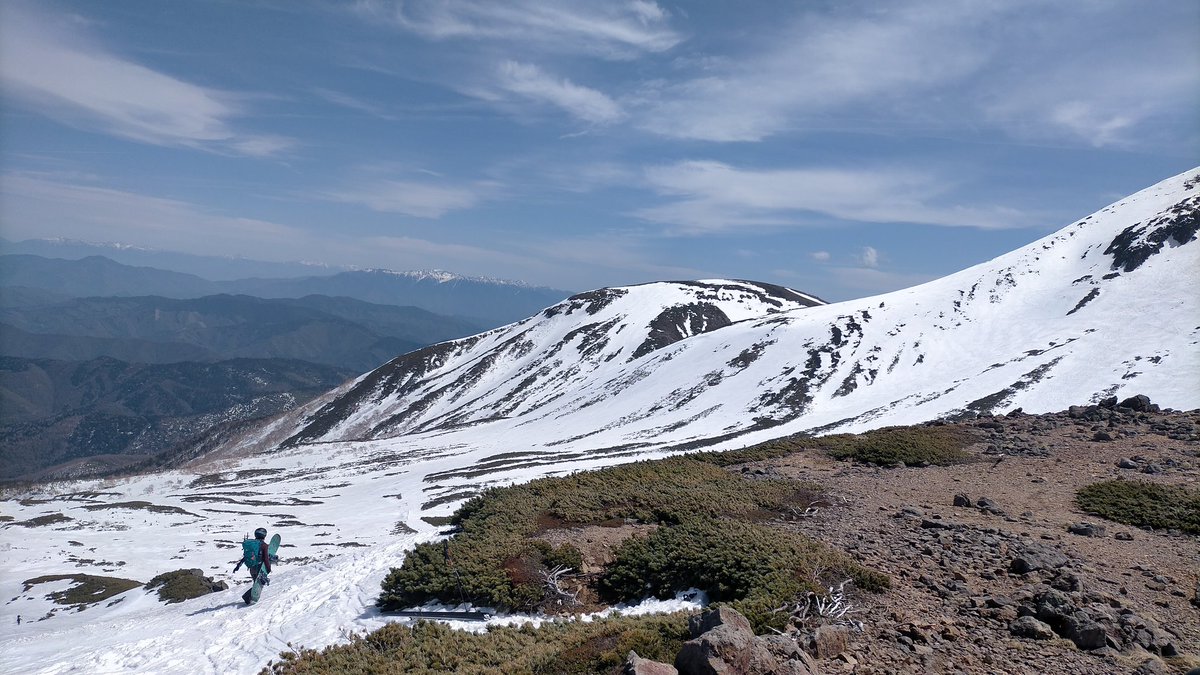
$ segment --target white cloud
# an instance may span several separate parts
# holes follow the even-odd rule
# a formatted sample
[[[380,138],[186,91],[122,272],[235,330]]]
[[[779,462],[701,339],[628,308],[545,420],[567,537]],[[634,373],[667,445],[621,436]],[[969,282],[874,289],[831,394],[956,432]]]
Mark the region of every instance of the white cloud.
[[[57,236],[87,240],[116,240],[170,250],[183,250],[203,254],[227,255],[231,251],[285,251],[306,238],[303,232],[293,227],[264,220],[215,213],[187,202],[32,174],[8,173],[0,177],[0,221],[5,223],[4,236],[12,238],[31,238]],[[302,258],[302,248],[292,249],[296,259]]]
[[[1181,129],[1195,140],[1195,111],[1200,102],[1200,5],[1149,0],[1145,3],[1058,3],[1041,0],[987,0],[934,3],[900,0],[884,4],[839,3],[803,12],[795,20],[759,36],[755,49],[691,68],[692,78],[652,81],[623,103],[641,128],[666,137],[727,142],[759,141],[780,134],[836,129],[946,134],[999,130],[1018,139],[1109,146],[1154,145],[1178,150]]]
[[[229,123],[242,113],[229,95],[180,80],[114,54],[61,18],[45,16],[14,3],[5,6],[0,24],[0,77],[5,97],[72,125],[155,145],[184,146],[256,156],[276,153],[293,145],[292,139],[238,132]]]
[[[4,223],[3,236],[13,239],[63,237],[85,240],[120,241],[167,250],[176,250],[205,255],[228,255],[232,250],[243,256],[265,260],[318,260],[326,263],[406,269],[438,267],[528,280],[527,270],[544,270],[543,278],[559,277],[562,270],[546,265],[540,257],[507,253],[493,248],[399,236],[348,236],[339,228],[302,228],[258,219],[221,214],[192,203],[109,188],[52,175],[0,173],[0,223]]]
[[[361,205],[380,212],[399,213],[421,218],[436,219],[449,212],[471,208],[488,195],[494,186],[484,183],[468,187],[424,182],[400,180],[380,180],[376,179],[356,186],[324,192],[320,196],[331,201]]]
[[[507,61],[500,65],[498,85],[503,89],[538,102],[548,103],[557,106],[584,121],[597,124],[607,124],[621,120],[623,114],[618,104],[600,91],[575,84],[567,79],[559,79],[549,75],[534,65]]]
[[[644,108],[643,127],[664,136],[719,141],[758,141],[775,134],[806,125],[802,118],[854,105],[853,118],[869,117],[876,108],[896,97],[915,97],[962,78],[977,70],[987,51],[964,28],[985,21],[990,11],[983,3],[903,6],[889,3],[887,10],[863,11],[849,17],[806,14],[755,53],[726,63],[695,78],[644,91],[641,100]]]
[[[866,245],[862,250],[858,258],[861,265],[868,268],[877,268],[879,264],[879,252],[874,248]]]
[[[1181,140],[1173,131],[1182,128],[1195,130],[1195,113],[1200,100],[1200,7],[1192,3],[1152,3],[1160,11],[1144,14],[1138,6],[1114,3],[1107,12],[1087,11],[1072,14],[1068,33],[1061,20],[1050,24],[1060,29],[1026,51],[1011,68],[977,84],[983,118],[1020,138],[1042,141],[1063,139],[1081,141],[1096,147],[1129,147],[1147,141],[1178,147]],[[1072,38],[1079,35],[1097,35],[1103,30],[1103,38],[1081,41]],[[1160,18],[1154,22],[1140,18],[1144,15]]]
[[[646,220],[676,225],[682,233],[716,231],[745,226],[793,226],[827,221],[812,214],[850,221],[915,223],[995,229],[1030,225],[1028,216],[1011,209],[937,204],[940,197],[948,190],[950,182],[944,177],[924,173],[883,169],[852,170],[803,168],[799,169],[748,170],[713,161],[689,161],[646,169],[646,180],[653,189],[671,201],[639,210],[634,214]]]
[[[826,262],[830,260],[831,254],[827,251],[816,251],[809,254],[814,261],[821,262]]]
[[[618,59],[630,58],[642,53],[666,51],[683,39],[668,26],[669,14],[656,3],[640,0],[610,2],[519,0],[504,2],[484,0],[361,0],[357,5],[360,12],[373,18],[381,18],[414,33],[433,40],[464,39],[511,41],[525,46],[563,53],[583,53]]]

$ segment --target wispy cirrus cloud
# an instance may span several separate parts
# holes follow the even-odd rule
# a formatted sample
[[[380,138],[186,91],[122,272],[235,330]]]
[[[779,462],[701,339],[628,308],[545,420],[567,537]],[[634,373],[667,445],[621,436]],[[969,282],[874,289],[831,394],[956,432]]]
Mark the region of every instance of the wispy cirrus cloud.
[[[584,53],[612,59],[625,59],[649,52],[662,52],[678,44],[683,37],[669,27],[669,13],[653,1],[643,0],[608,2],[518,0],[514,2],[492,2],[488,0],[360,0],[356,7],[361,14],[387,21],[401,28],[431,40],[465,39],[511,41],[533,48],[568,54]]]
[[[664,137],[722,142],[757,142],[779,134],[820,132],[832,129],[947,134],[999,131],[1022,141],[1083,143],[1097,147],[1154,144],[1165,148],[1196,140],[1194,113],[1200,101],[1200,5],[1156,0],[1145,3],[1058,3],[1045,0],[1026,0],[929,3],[903,0],[884,5],[850,2],[805,10],[745,52],[705,62],[689,76],[648,81],[624,104],[639,127]],[[1182,140],[1178,131],[1191,130]]]
[[[182,146],[252,156],[269,156],[294,145],[294,140],[278,135],[249,133],[235,129],[231,121],[244,113],[229,94],[199,86],[144,66],[116,54],[99,44],[80,24],[49,17],[22,3],[6,4],[0,24],[0,81],[5,97],[71,125],[155,145]]]
[[[712,232],[750,226],[799,226],[826,223],[831,219],[866,222],[900,222],[990,229],[1029,226],[1029,216],[1013,209],[940,203],[951,182],[944,177],[926,173],[888,169],[853,170],[818,168],[773,169],[741,169],[717,161],[688,161],[648,168],[644,175],[650,187],[669,201],[639,210],[634,214],[645,220],[673,225],[681,233]]]
[[[956,81],[975,71],[987,57],[988,47],[979,43],[968,29],[983,23],[996,11],[983,4],[907,4],[870,11],[858,7],[842,14],[806,13],[790,21],[790,27],[766,38],[753,52],[717,62],[695,77],[653,84],[640,92],[641,127],[663,136],[714,141],[758,141],[781,132],[805,128],[808,118],[856,104],[854,118],[869,117],[881,103],[921,95]]]
[[[280,223],[219,213],[186,201],[148,195],[80,181],[78,176],[10,172],[0,176],[0,218],[5,224],[4,236],[16,238],[44,237],[49,234],[87,240],[96,239],[99,232],[107,239],[171,250],[186,250],[208,254],[225,255],[231,250],[246,252],[267,250],[302,257],[301,252],[309,250],[307,238],[301,230]]]
[[[536,102],[545,103],[561,108],[580,120],[595,124],[609,124],[624,118],[624,113],[615,101],[600,91],[576,84],[565,78],[555,78],[536,66],[509,60],[501,64],[499,69],[498,86],[504,90]]]
[[[495,183],[482,182],[463,185],[431,181],[372,179],[355,185],[319,193],[318,196],[330,201],[361,205],[378,212],[398,213],[424,219],[437,219],[450,212],[469,209],[490,196],[495,190]]]

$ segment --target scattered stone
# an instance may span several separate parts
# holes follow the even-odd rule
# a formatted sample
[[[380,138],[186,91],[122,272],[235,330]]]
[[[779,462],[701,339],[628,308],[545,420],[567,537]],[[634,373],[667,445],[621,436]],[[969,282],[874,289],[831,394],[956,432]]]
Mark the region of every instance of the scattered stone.
[[[631,650],[627,657],[622,670],[623,675],[678,675],[678,671],[675,667],[671,665],[642,658],[638,656],[636,652]]]
[[[1065,565],[1069,562],[1069,558],[1057,550],[1043,546],[1030,544],[1026,546],[1023,553],[1015,557],[1010,566],[1010,570],[1018,574],[1026,574],[1033,571],[1045,569],[1050,570],[1056,569]]]
[[[814,633],[810,645],[811,651],[819,659],[831,658],[846,651],[849,645],[849,632],[845,627],[827,625],[819,627]]]
[[[1107,431],[1103,430],[1099,430],[1094,433],[1092,437],[1092,441],[1100,441],[1104,442],[1113,441],[1114,439],[1113,435]]]
[[[972,507],[975,505],[967,495],[961,493],[955,495],[953,499],[953,506],[958,507]]]
[[[1101,538],[1105,536],[1106,528],[1103,526],[1085,522],[1071,524],[1067,529],[1070,533],[1081,536],[1090,537]]]
[[[1128,408],[1136,412],[1158,412],[1160,409],[1158,405],[1151,403],[1149,397],[1145,395],[1139,394],[1121,401],[1118,407]]]
[[[1017,619],[1010,624],[1009,629],[1012,634],[1019,637],[1037,640],[1048,640],[1053,639],[1056,635],[1052,628],[1047,624],[1032,616],[1027,615]]]
[[[797,650],[782,647],[776,638],[768,639],[755,636],[747,619],[731,608],[722,607],[708,610],[688,622],[693,639],[684,643],[676,657],[674,667],[683,675],[714,675],[730,673],[777,673],[789,675],[812,675],[811,662],[800,657],[779,659],[778,653],[793,655]]]
[[[1168,671],[1163,663],[1157,659],[1151,659],[1144,662],[1133,671],[1133,675],[1167,675]]]
[[[1138,469],[1140,465],[1135,461],[1131,459],[1127,458],[1123,458],[1118,461],[1117,466],[1123,469]]]
[[[1115,534],[1115,539],[1125,541],[1131,541],[1135,538],[1131,533],[1122,531]]]

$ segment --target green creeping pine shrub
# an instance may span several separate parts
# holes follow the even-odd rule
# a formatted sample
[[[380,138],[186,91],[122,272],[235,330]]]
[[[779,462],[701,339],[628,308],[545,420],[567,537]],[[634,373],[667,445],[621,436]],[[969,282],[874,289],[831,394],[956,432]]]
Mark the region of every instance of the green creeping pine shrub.
[[[902,463],[912,466],[943,465],[965,462],[973,456],[964,450],[975,441],[974,437],[964,430],[941,426],[919,426],[915,427],[892,427],[875,430],[861,434],[842,434],[806,439],[813,446],[825,448],[833,458],[852,460],[884,466],[896,466]]]
[[[47,575],[23,581],[24,590],[28,591],[36,585],[49,582],[65,580],[71,580],[75,585],[65,590],[51,592],[48,596],[55,604],[81,608],[110,598],[140,586],[140,582],[127,579],[81,574],[67,574],[63,575]]]
[[[320,651],[308,649],[283,653],[279,661],[270,663],[259,675],[313,675],[355,673],[429,675],[451,672],[470,675],[501,673],[517,675],[617,673],[630,649],[649,659],[671,662],[685,640],[689,639],[686,614],[668,615],[608,618],[591,622],[551,622],[538,627],[494,627],[483,633],[459,631],[434,622],[419,622],[412,626],[393,623],[343,645],[332,646]]]
[[[793,436],[776,439],[738,450],[722,452],[706,452],[691,454],[690,458],[723,467],[784,457],[797,452],[816,449],[824,450],[837,459],[853,460],[885,466],[895,466],[902,462],[908,465],[944,465],[966,461],[972,456],[964,450],[976,440],[968,431],[942,426],[890,427],[859,434],[841,434],[817,437],[807,436]]]
[[[181,602],[212,593],[212,587],[201,577],[196,575],[185,569],[160,574],[144,585],[147,590],[153,590],[157,588],[159,598],[169,604]]]
[[[1200,491],[1177,485],[1165,485],[1139,481],[1110,480],[1089,485],[1076,491],[1076,502],[1083,510],[1111,520],[1139,527],[1151,527],[1157,529],[1176,529],[1187,533],[1200,535]]]
[[[778,512],[790,505],[811,503],[814,493],[786,480],[747,480],[712,464],[687,458],[673,458],[650,462],[639,462],[595,471],[536,480],[526,484],[489,490],[465,503],[452,518],[459,531],[446,541],[420,544],[385,578],[377,605],[386,610],[420,605],[431,600],[455,603],[466,601],[499,608],[530,608],[542,600],[543,589],[537,572],[560,564],[579,569],[579,552],[571,547],[553,548],[531,537],[546,529],[624,520],[670,525],[698,515],[717,516]]]
[[[676,526],[662,527],[648,536],[628,539],[615,551],[616,559],[607,568],[599,583],[600,590],[616,601],[634,601],[649,595],[665,599],[682,590],[695,587],[705,590],[713,601],[729,602],[746,616],[760,633],[768,627],[782,628],[783,615],[771,615],[771,610],[809,590],[819,591],[814,584],[850,578],[860,590],[878,591],[889,586],[889,579],[856,563],[845,555],[800,534],[743,522],[699,517]]]

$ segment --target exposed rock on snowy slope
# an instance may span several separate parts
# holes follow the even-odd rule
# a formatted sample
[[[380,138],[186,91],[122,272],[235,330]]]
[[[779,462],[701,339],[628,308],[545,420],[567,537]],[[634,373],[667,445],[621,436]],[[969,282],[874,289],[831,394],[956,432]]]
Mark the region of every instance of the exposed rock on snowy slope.
[[[1176,408],[1200,406],[1200,304],[1194,291],[1200,245],[1196,245],[1200,179],[1193,170],[1139,192],[1018,251],[936,281],[887,295],[824,306],[810,296],[758,283],[712,281],[604,289],[576,296],[527,320],[471,338],[441,344],[396,359],[286,421],[285,444],[390,438],[408,434],[447,431],[465,424],[500,423],[536,443],[604,448],[695,443],[783,425],[774,433],[850,429],[1017,408],[1046,411],[1135,389]]]

